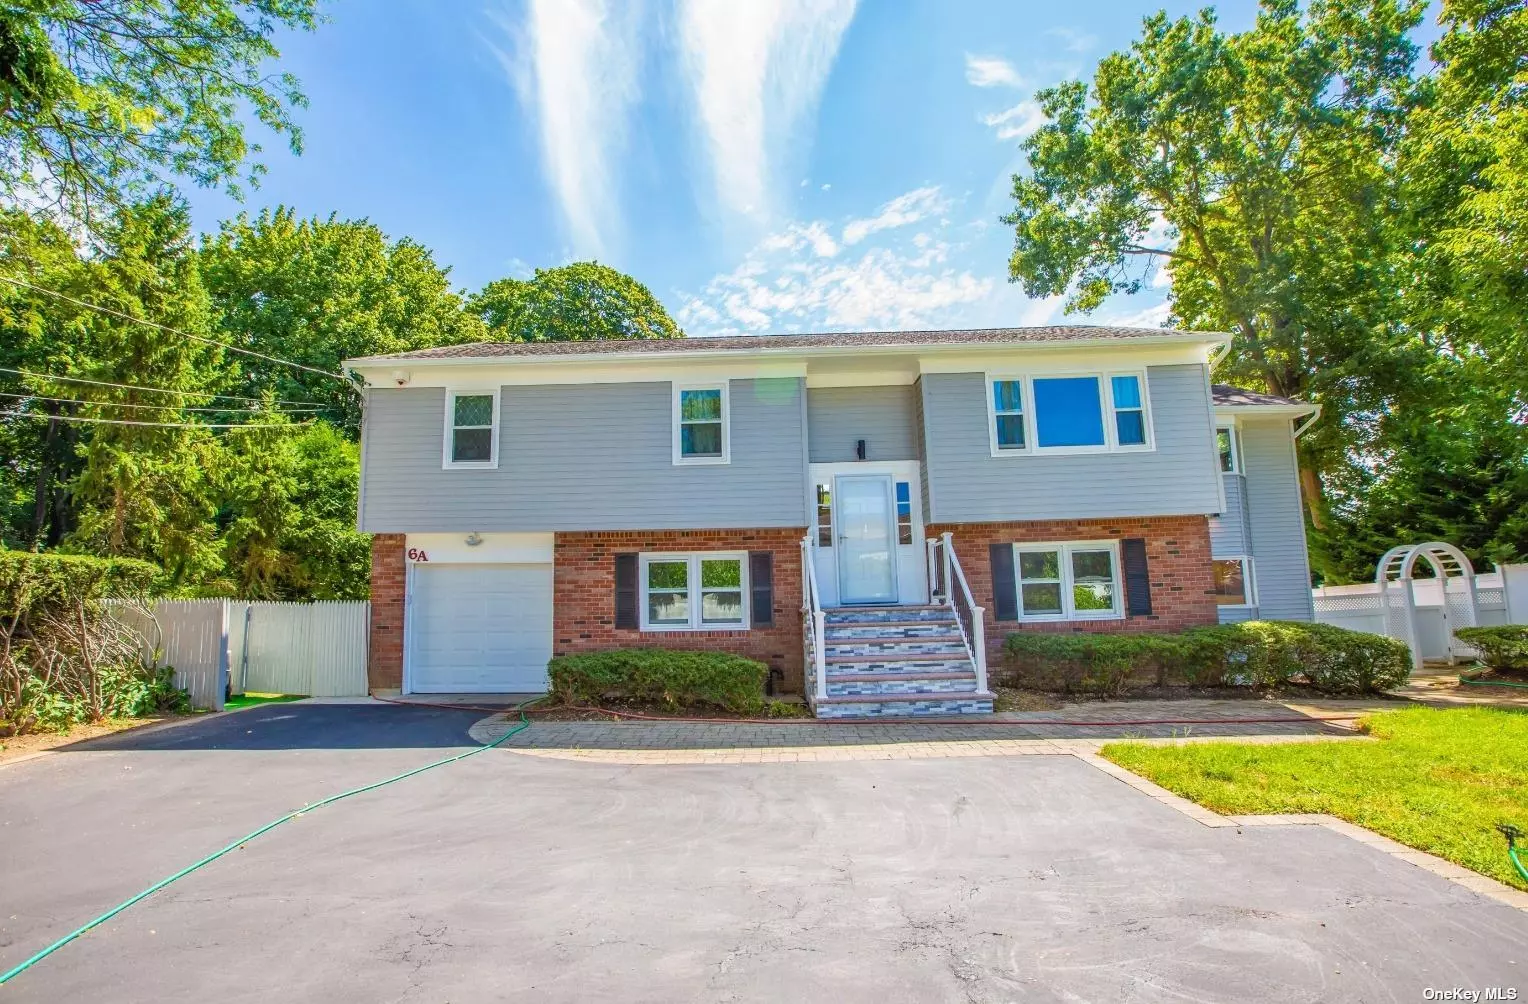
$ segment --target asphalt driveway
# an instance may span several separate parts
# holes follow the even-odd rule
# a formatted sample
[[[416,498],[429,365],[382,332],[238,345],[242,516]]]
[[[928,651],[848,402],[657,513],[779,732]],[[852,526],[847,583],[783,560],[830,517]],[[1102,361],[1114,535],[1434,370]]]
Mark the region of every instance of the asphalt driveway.
[[[1208,829],[1069,756],[1044,756],[740,765],[632,766],[568,762],[494,750],[303,816],[148,899],[0,989],[0,1001],[600,1001],[704,1001],[1423,1000],[1426,989],[1513,987],[1528,995],[1528,916],[1322,828]],[[402,707],[273,705],[138,737],[129,735],[0,770],[0,970],[141,888],[293,807],[469,747],[474,713]]]

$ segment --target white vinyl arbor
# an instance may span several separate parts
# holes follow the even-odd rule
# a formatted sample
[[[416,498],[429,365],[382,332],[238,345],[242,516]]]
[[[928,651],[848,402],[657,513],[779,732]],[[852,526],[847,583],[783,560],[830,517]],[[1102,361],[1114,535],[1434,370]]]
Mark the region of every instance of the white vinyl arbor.
[[[1414,668],[1421,668],[1423,659],[1416,614],[1416,599],[1413,586],[1414,572],[1419,563],[1425,563],[1436,579],[1442,596],[1442,612],[1450,662],[1473,657],[1474,652],[1454,637],[1455,629],[1478,625],[1478,611],[1475,572],[1469,558],[1456,547],[1444,542],[1433,541],[1394,547],[1381,558],[1376,570],[1376,581],[1386,618],[1387,634],[1407,642],[1411,650]]]

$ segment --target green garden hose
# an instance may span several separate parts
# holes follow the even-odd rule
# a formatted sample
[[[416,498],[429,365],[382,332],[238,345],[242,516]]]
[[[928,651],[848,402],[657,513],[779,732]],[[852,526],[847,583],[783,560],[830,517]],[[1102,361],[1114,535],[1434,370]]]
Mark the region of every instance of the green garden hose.
[[[1516,841],[1524,835],[1521,830],[1510,824],[1498,824],[1497,829],[1503,834],[1507,841],[1507,850],[1509,858],[1520,876],[1528,882],[1528,870],[1520,859]]]
[[[517,705],[512,709],[520,714],[520,722],[499,739],[463,753],[448,757],[370,784],[333,795],[282,816],[152,885],[71,932],[4,973],[0,975],[1,986],[78,938],[162,889],[283,824],[307,813],[349,797],[371,791],[438,767],[458,761],[498,746],[530,725],[526,709],[544,698],[538,697]]]
[[[1482,679],[1471,677],[1467,677],[1461,674],[1459,677],[1459,683],[1465,684],[1522,688],[1528,689],[1528,683],[1509,682],[1495,679]]]

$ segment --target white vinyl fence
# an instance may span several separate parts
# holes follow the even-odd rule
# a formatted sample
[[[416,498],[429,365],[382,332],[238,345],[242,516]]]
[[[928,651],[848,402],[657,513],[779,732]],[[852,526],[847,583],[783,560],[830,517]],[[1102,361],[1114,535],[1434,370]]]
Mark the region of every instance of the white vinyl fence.
[[[1433,661],[1458,659],[1469,651],[1451,635],[1456,627],[1469,626],[1461,604],[1462,583],[1432,577],[1389,584],[1389,603],[1377,583],[1321,587],[1312,591],[1316,621],[1346,628],[1406,639],[1396,605],[1404,603],[1406,587],[1411,589],[1419,659]],[[1528,623],[1528,565],[1501,565],[1496,571],[1474,575],[1476,621],[1481,626]]]
[[[299,603],[206,599],[202,600],[162,600],[154,603],[152,619],[132,607],[120,606],[118,615],[139,629],[148,652],[157,652],[158,665],[175,667],[177,684],[190,692],[194,707],[222,710],[225,693],[260,692],[337,697],[367,695],[368,601],[332,601]]]

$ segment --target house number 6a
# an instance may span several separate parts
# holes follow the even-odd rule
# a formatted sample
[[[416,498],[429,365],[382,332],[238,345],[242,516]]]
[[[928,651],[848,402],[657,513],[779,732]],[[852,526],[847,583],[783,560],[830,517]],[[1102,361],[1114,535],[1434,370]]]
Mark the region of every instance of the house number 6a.
[[[407,551],[407,557],[410,561],[425,562],[429,561],[427,553],[424,549],[410,547]]]

